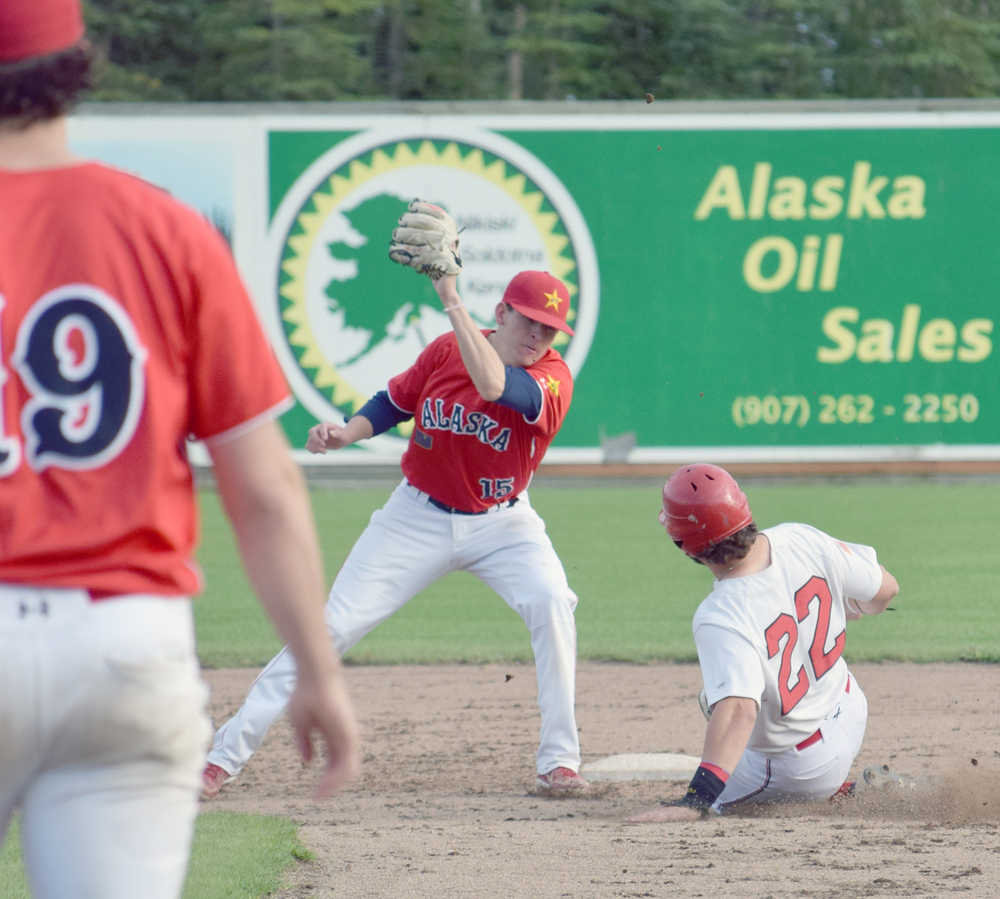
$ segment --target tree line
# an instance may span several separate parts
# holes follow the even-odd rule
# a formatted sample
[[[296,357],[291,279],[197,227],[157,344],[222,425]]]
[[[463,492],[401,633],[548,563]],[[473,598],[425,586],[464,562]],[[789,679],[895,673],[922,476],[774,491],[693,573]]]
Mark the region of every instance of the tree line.
[[[1000,95],[1000,0],[604,0],[106,0],[84,0],[85,17],[99,60],[99,80],[91,100],[148,102],[438,100],[616,100],[641,98],[647,93],[664,100],[931,98],[980,98]]]

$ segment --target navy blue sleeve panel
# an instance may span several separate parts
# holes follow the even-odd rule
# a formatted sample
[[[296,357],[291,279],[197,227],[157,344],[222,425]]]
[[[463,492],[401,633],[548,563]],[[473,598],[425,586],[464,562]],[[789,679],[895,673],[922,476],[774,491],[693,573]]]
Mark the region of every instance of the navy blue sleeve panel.
[[[408,413],[404,412],[394,405],[389,398],[387,391],[383,390],[372,396],[356,414],[364,416],[371,422],[373,429],[373,436],[380,434],[413,417]]]
[[[523,414],[529,422],[535,421],[541,412],[543,398],[541,387],[523,367],[505,366],[505,386],[502,394],[496,402]]]

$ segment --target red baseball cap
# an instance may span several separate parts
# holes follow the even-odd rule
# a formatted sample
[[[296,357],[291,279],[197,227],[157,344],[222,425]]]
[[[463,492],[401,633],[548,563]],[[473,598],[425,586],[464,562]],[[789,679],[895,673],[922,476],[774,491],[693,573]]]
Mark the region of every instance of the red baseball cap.
[[[511,280],[505,290],[502,300],[530,319],[555,328],[573,336],[574,330],[566,324],[569,309],[569,291],[565,283],[547,272],[535,271],[522,271]]]
[[[84,24],[79,0],[0,0],[0,62],[13,62],[58,52],[67,49],[77,43],[84,36]]]

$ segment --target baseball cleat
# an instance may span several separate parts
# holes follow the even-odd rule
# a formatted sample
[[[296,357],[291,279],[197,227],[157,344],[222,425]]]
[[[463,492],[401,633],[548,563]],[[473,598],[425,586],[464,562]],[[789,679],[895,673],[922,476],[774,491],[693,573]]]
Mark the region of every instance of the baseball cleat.
[[[852,797],[856,794],[857,783],[854,781],[845,781],[841,786],[830,798],[830,802]]]
[[[548,795],[568,795],[583,792],[589,788],[589,782],[575,771],[566,767],[558,767],[545,774],[539,774],[536,782],[539,790]]]
[[[229,773],[219,766],[212,763],[207,764],[202,773],[202,781],[201,798],[205,800],[212,799],[219,793],[222,788],[232,777]]]

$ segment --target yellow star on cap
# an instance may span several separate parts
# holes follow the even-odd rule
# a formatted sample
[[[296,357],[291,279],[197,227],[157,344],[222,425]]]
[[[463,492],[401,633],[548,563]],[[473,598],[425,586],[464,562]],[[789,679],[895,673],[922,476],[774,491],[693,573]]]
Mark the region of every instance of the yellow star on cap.
[[[559,391],[560,381],[555,379],[551,376],[547,376],[548,390],[553,396],[558,397],[559,395]]]
[[[547,301],[545,308],[553,308],[558,312],[561,301],[562,302],[563,298],[559,296],[557,291],[554,291],[550,293],[543,293]]]

